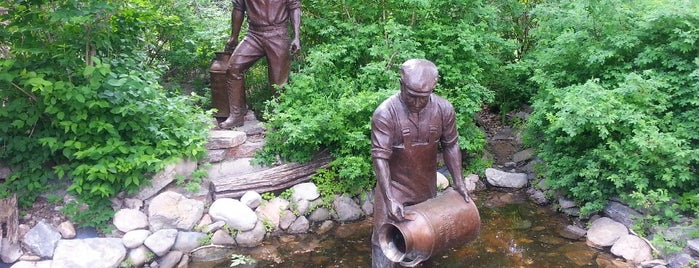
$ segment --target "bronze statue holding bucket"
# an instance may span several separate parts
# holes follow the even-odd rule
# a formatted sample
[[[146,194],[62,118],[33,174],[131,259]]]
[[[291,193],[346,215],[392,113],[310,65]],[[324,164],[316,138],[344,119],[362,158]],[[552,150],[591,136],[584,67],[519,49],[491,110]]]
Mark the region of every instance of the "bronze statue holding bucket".
[[[462,175],[462,161],[455,121],[455,112],[450,102],[432,93],[437,84],[438,72],[434,63],[423,59],[411,59],[401,65],[400,92],[388,98],[374,112],[371,131],[373,167],[377,178],[375,197],[374,222],[372,237],[372,267],[395,267],[399,264],[412,267],[429,258],[436,252],[471,241],[477,236],[480,228],[480,218],[477,209],[468,195]],[[436,182],[438,145],[442,147],[445,164],[452,176],[454,187],[438,196]]]

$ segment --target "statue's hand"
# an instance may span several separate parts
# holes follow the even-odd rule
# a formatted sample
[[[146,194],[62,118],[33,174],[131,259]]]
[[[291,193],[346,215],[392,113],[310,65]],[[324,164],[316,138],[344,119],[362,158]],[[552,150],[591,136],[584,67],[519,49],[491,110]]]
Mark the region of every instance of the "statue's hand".
[[[238,43],[237,37],[231,36],[228,40],[224,50],[226,52],[233,52],[236,47],[237,47]]]
[[[405,220],[404,209],[403,205],[400,203],[389,199],[388,202],[389,208],[388,215],[389,219],[393,220],[397,222],[400,222]]]
[[[471,202],[471,198],[470,197],[467,190],[465,188],[459,187],[455,187],[455,189],[460,195],[464,197],[465,202],[467,203]]]
[[[290,45],[290,52],[291,54],[295,54],[300,51],[301,46],[300,45],[300,41],[298,38],[294,38]]]

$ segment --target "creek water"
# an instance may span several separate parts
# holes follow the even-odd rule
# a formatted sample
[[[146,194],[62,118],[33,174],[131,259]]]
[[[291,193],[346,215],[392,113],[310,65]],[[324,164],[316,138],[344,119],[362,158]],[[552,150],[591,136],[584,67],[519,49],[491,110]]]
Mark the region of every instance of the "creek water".
[[[476,193],[474,199],[479,209],[482,221],[481,233],[476,240],[463,246],[451,249],[436,255],[427,263],[417,267],[485,267],[489,268],[506,267],[625,267],[629,265],[605,253],[588,247],[583,240],[570,240],[559,235],[559,231],[570,224],[570,219],[548,207],[539,206],[527,201],[526,193],[521,192],[507,193],[491,191]],[[323,235],[313,234],[275,237],[266,240],[263,246],[252,249],[238,249],[233,253],[253,257],[257,264],[233,267],[296,267],[300,268],[323,267],[371,267],[370,235],[372,226],[370,218],[359,222],[339,225]],[[208,267],[230,267],[232,262],[223,262]]]

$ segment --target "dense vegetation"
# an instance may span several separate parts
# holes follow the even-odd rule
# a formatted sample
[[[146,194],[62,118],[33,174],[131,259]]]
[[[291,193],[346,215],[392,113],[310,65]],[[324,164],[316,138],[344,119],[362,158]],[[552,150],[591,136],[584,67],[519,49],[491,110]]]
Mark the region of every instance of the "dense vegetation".
[[[470,171],[479,172],[490,163],[481,158],[485,144],[484,133],[475,125],[474,114],[486,104],[504,113],[530,103],[535,110],[526,126],[527,138],[545,164],[540,167],[540,177],[582,205],[584,215],[598,210],[612,197],[620,197],[635,207],[669,219],[699,213],[699,106],[699,5],[694,1],[651,1],[609,0],[595,1],[517,0],[505,1],[385,0],[373,2],[303,0],[302,53],[294,58],[290,83],[278,100],[268,97],[264,63],[255,65],[246,79],[252,108],[268,122],[267,146],[256,158],[266,164],[280,157],[289,161],[306,161],[324,149],[334,157],[331,167],[314,177],[324,192],[356,192],[374,185],[369,156],[369,119],[377,104],[398,90],[398,67],[404,60],[416,57],[434,60],[441,72],[437,93],[449,99],[457,110],[460,139]],[[230,1],[219,0],[95,1],[62,0],[56,1],[13,1],[2,4],[10,9],[0,32],[0,162],[12,168],[13,173],[0,187],[0,197],[17,192],[26,206],[57,179],[70,182],[70,190],[95,208],[108,206],[107,198],[121,191],[134,191],[172,158],[201,158],[208,126],[207,68],[214,51],[221,50],[230,32]]]
[[[688,213],[699,213],[699,48],[699,4],[695,1],[630,1],[611,0],[595,2],[546,3],[538,6],[531,12],[538,18],[538,27],[531,32],[537,44],[523,63],[534,72],[532,79],[538,86],[538,93],[534,99],[534,113],[529,121],[530,144],[538,148],[538,156],[547,163],[541,175],[554,187],[575,198],[582,206],[582,213],[586,214],[600,210],[610,197],[617,197],[655,217],[679,219],[681,211]]]

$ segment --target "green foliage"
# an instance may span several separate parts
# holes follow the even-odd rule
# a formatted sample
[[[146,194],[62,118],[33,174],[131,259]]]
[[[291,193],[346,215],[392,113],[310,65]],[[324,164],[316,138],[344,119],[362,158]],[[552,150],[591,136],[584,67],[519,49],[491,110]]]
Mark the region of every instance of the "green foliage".
[[[73,222],[82,227],[92,227],[104,234],[110,234],[115,227],[111,224],[111,220],[113,217],[115,212],[111,208],[111,203],[109,199],[99,199],[88,204],[77,200],[69,202],[61,209],[61,213],[67,216]]]
[[[200,246],[203,246],[211,244],[212,238],[214,234],[215,233],[209,233],[205,236],[200,238],[199,241],[198,240]]]
[[[601,209],[610,197],[619,196],[630,204],[664,220],[679,219],[678,208],[697,214],[694,195],[699,184],[697,167],[699,163],[699,64],[699,6],[695,2],[606,0],[602,1],[547,1],[534,9],[539,24],[532,34],[537,38],[537,45],[521,64],[533,69],[533,79],[541,88],[533,105],[535,111],[529,119],[527,137],[528,143],[538,149],[538,155],[547,163],[543,175],[554,189],[558,189],[571,196],[582,205],[581,214],[588,214]]]
[[[256,260],[250,256],[238,254],[233,253],[230,257],[230,266],[228,267],[236,267],[242,265],[252,265],[256,263]]]
[[[406,60],[412,58],[426,58],[435,62],[441,72],[437,93],[449,99],[457,110],[457,123],[460,135],[460,145],[471,156],[480,155],[485,145],[484,134],[475,125],[473,117],[483,103],[493,100],[493,92],[486,87],[492,81],[499,79],[495,73],[514,46],[499,36],[493,25],[497,11],[478,1],[457,2],[449,1],[389,1],[375,4],[357,1],[304,1],[302,46],[303,53],[293,67],[291,80],[282,96],[268,104],[266,147],[256,158],[264,163],[274,162],[278,157],[292,161],[308,161],[318,152],[325,150],[335,158],[329,169],[314,177],[323,193],[354,192],[374,186],[370,155],[370,120],[374,110],[385,99],[398,91],[399,66]]]
[[[167,40],[153,37],[161,32],[152,29],[177,27],[177,19],[158,12],[145,1],[86,1],[63,0],[44,3],[24,2],[9,2],[10,13],[1,19],[9,22],[0,33],[3,44],[10,51],[0,59],[0,96],[4,107],[0,111],[0,161],[10,166],[14,172],[0,187],[0,196],[12,192],[18,192],[22,205],[29,205],[51,180],[62,179],[70,181],[69,190],[77,195],[80,201],[88,205],[88,211],[67,208],[77,222],[97,227],[108,222],[110,207],[103,201],[121,191],[133,192],[148,182],[146,178],[176,158],[199,158],[203,156],[208,119],[205,113],[192,104],[193,98],[168,94],[158,82],[165,62],[159,55],[158,45],[168,46]]]

